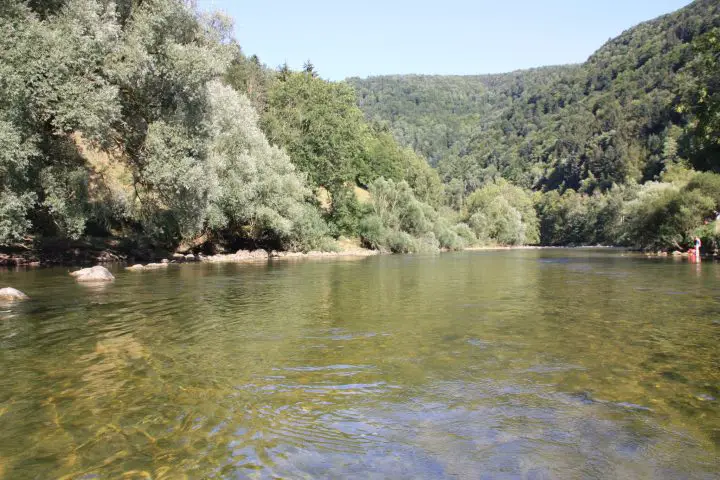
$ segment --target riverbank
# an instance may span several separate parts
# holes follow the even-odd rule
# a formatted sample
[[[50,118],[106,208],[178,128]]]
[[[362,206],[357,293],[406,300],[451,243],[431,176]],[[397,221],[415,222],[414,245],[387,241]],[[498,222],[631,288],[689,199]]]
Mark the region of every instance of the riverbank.
[[[65,241],[46,242],[34,248],[21,247],[0,249],[0,267],[23,267],[62,266],[77,267],[101,264],[105,265],[120,264],[134,270],[161,268],[167,265],[185,263],[248,263],[275,260],[291,260],[333,258],[361,258],[390,253],[386,251],[368,249],[361,246],[359,239],[340,238],[336,243],[337,251],[320,251],[298,252],[257,249],[241,249],[231,253],[208,254],[183,250],[175,252],[136,244],[128,244],[117,240],[95,239],[71,242]],[[625,247],[609,246],[549,246],[527,245],[486,245],[467,247],[462,250],[470,252],[582,248],[613,249],[625,249]],[[679,252],[638,252],[653,257],[680,255]],[[702,257],[709,258],[715,257],[710,254]]]
[[[93,239],[72,242],[66,241],[45,242],[34,247],[18,246],[0,249],[0,267],[23,267],[62,266],[76,267],[101,264],[106,265],[117,264],[130,266],[137,270],[142,266],[152,268],[160,268],[166,264],[203,262],[208,263],[245,263],[272,260],[285,260],[315,258],[361,258],[377,255],[384,252],[363,248],[358,240],[341,238],[336,243],[336,251],[319,251],[301,252],[266,250],[261,248],[255,249],[241,249],[231,253],[226,252],[211,254],[185,249],[175,252],[164,249],[159,249],[141,245],[124,243],[117,240]]]

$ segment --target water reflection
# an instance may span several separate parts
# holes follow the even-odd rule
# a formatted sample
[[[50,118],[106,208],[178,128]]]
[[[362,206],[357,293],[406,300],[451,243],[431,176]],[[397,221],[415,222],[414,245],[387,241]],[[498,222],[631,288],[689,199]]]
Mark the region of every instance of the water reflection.
[[[117,478],[216,478],[334,476],[393,478],[477,478],[482,471],[489,478],[708,478],[717,475],[719,432],[718,306],[717,265],[661,262],[594,251],[527,251],[517,252],[378,257],[355,262],[281,262],[265,265],[189,265],[140,275],[118,272],[116,281],[97,291],[76,284],[62,271],[0,274],[34,299],[2,313],[0,323],[0,435],[0,478]]]

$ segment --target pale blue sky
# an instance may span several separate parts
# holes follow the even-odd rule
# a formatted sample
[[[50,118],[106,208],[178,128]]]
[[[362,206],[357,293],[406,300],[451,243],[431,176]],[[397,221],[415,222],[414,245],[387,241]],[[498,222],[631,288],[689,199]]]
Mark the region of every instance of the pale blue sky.
[[[689,0],[442,0],[369,0],[352,2],[324,0],[197,0],[200,8],[224,11],[234,18],[237,38],[246,54],[257,54],[263,63],[273,67],[287,61],[291,68],[298,69],[310,58],[323,79],[340,80],[350,76],[364,76],[395,73],[458,74],[496,73],[538,66],[582,62],[607,40],[638,23],[675,10],[689,4]]]

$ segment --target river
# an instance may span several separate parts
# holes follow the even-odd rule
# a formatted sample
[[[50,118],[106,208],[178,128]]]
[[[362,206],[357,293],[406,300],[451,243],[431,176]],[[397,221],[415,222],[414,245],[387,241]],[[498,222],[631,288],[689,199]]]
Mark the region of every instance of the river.
[[[652,259],[613,250],[549,250],[450,253],[436,256],[387,256],[342,260],[280,261],[255,265],[181,265],[158,271],[134,273],[117,271],[114,283],[98,286],[78,285],[63,268],[0,272],[0,287],[9,285],[24,291],[32,300],[0,309],[0,479],[211,478],[662,478],[720,478],[720,263],[688,264],[686,260]]]

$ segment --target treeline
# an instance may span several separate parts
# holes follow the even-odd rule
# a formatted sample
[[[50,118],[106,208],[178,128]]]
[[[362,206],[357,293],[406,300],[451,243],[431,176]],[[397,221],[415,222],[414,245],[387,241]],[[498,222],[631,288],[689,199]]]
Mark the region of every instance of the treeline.
[[[300,250],[335,248],[334,239],[342,235],[362,238],[367,245],[400,252],[463,247],[458,232],[476,241],[438,212],[443,200],[443,186],[436,172],[411,149],[400,147],[387,129],[366,122],[349,85],[324,81],[309,63],[302,72],[267,68],[255,57],[246,57],[232,36],[232,23],[222,15],[199,13],[190,2],[175,0],[103,0],[1,1],[0,19],[0,140],[0,246],[28,246],[45,239],[115,238],[130,244],[147,244],[163,248],[190,247],[222,250],[240,246]]]
[[[482,77],[390,77],[335,83],[323,80],[309,60],[301,71],[267,67],[255,56],[246,56],[232,36],[232,22],[221,15],[201,13],[184,0],[96,0],[0,1],[0,248],[29,248],[48,239],[105,239],[116,244],[216,251],[258,247],[289,250],[336,249],[339,236],[358,238],[364,246],[401,253],[458,249],[477,244],[620,244],[646,248],[679,248],[698,231],[713,243],[716,231],[703,223],[720,207],[717,175],[697,172],[717,170],[718,134],[718,4],[700,0],[686,9],[629,31],[604,47],[585,64]]]
[[[670,180],[673,170],[720,171],[718,105],[720,4],[713,0],[697,0],[688,7],[633,28],[606,44],[581,65],[553,67],[486,76],[390,76],[348,80],[357,90],[359,104],[370,120],[387,125],[401,143],[412,147],[436,165],[446,187],[447,200],[459,210],[471,199],[477,189],[505,180],[535,195],[540,227],[539,241],[544,244],[624,244],[647,248],[676,248],[701,228],[720,206],[707,200],[718,195],[697,192],[687,178]],[[646,220],[633,226],[626,222],[643,214]],[[638,204],[651,199],[655,208],[639,209]]]

